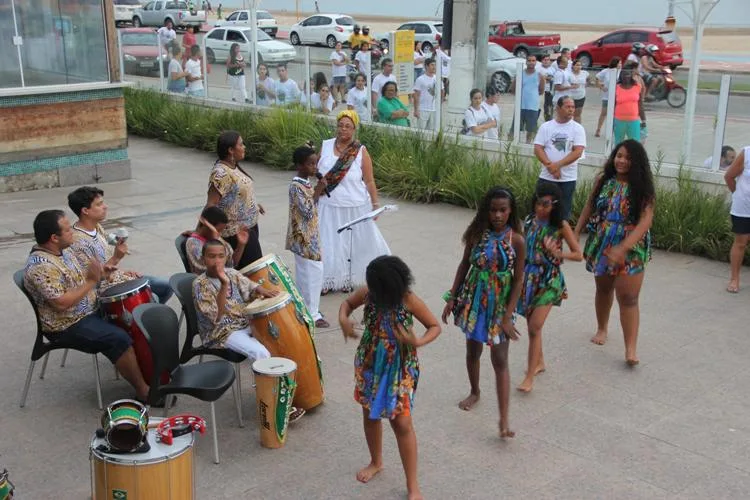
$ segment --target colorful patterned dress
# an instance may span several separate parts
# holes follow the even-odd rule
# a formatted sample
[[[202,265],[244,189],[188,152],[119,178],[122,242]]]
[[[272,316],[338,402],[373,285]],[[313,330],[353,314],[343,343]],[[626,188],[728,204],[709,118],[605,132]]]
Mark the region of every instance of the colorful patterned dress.
[[[528,317],[535,307],[549,305],[559,306],[563,299],[567,299],[567,291],[563,274],[560,268],[561,260],[551,255],[544,245],[545,238],[549,236],[559,243],[562,243],[561,229],[550,226],[547,222],[539,222],[532,213],[525,221],[526,260],[525,264],[523,290],[517,306],[517,312],[522,315]]]
[[[419,376],[419,364],[415,347],[400,342],[395,334],[397,325],[402,325],[407,329],[413,325],[412,315],[401,305],[396,309],[383,309],[375,305],[368,300],[364,306],[365,329],[355,355],[355,384],[354,399],[365,408],[369,410],[369,418],[374,420],[382,418],[392,419],[400,415],[408,416],[412,407]]]
[[[457,296],[453,312],[455,324],[466,334],[467,339],[487,344],[491,346],[505,342],[507,338],[502,329],[502,321],[512,288],[513,270],[516,256],[512,244],[512,230],[508,228],[499,234],[488,230],[482,235],[479,243],[472,249],[470,257],[471,266]]]
[[[587,270],[597,276],[611,276],[636,274],[644,271],[646,264],[651,258],[651,235],[649,230],[642,238],[626,255],[624,265],[610,266],[607,258],[604,254],[605,250],[620,244],[635,227],[637,222],[630,221],[629,192],[629,185],[612,178],[605,182],[596,201],[595,209],[587,225],[589,233],[584,249],[584,254]]]

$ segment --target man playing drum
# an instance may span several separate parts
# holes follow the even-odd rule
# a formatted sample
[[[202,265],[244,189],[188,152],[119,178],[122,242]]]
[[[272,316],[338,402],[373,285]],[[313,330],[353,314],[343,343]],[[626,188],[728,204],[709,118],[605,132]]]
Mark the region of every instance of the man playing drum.
[[[107,217],[108,207],[103,200],[103,191],[95,187],[83,186],[68,194],[68,205],[79,219],[73,226],[73,243],[71,249],[83,268],[87,266],[88,262],[96,260],[103,266],[118,266],[129,250],[125,239],[118,238],[117,243],[114,247],[109,245],[101,223]],[[166,303],[173,293],[167,280],[151,276],[146,276],[152,291],[159,299],[159,303]],[[101,289],[103,290],[110,286],[137,278],[143,277],[140,273],[133,271],[123,271],[115,270],[102,284]]]
[[[136,397],[143,402],[147,399],[149,388],[142,375],[137,363],[130,336],[120,328],[104,320],[97,312],[97,300],[96,289],[101,280],[106,278],[114,269],[108,265],[104,266],[95,258],[83,268],[69,248],[72,244],[74,230],[62,210],[45,210],[36,215],[33,225],[36,243],[28,258],[25,270],[24,286],[35,302],[45,336],[51,341],[65,341],[82,348],[92,349],[105,355],[123,376],[136,390]]]
[[[245,305],[255,297],[275,297],[279,292],[267,289],[249,279],[236,270],[225,267],[227,257],[226,250],[221,240],[214,239],[204,242],[202,258],[206,271],[193,281],[193,294],[198,320],[199,331],[204,347],[223,347],[247,356],[251,361],[269,358],[270,354],[266,347],[253,337],[249,321],[245,313]],[[305,410],[292,408],[289,421],[297,420]]]

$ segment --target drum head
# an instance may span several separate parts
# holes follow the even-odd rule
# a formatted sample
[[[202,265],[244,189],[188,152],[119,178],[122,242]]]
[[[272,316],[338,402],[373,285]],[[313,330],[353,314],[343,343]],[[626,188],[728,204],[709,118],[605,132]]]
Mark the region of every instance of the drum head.
[[[246,275],[254,272],[265,267],[271,263],[280,259],[274,254],[268,254],[253,262],[238,271],[242,274]]]
[[[108,288],[101,293],[100,297],[104,298],[109,297],[115,297],[132,293],[148,285],[148,279],[144,278],[138,278],[136,279],[130,280],[113,286]]]
[[[167,445],[159,441],[155,429],[151,429],[147,431],[146,439],[150,446],[150,451],[143,453],[108,453],[97,448],[100,446],[106,446],[106,442],[104,438],[93,437],[90,446],[92,455],[107,462],[120,463],[124,465],[139,465],[162,462],[172,457],[177,457],[192,447],[194,442],[194,433],[185,434],[181,436],[175,437],[172,445]],[[158,423],[162,421],[162,418],[152,418],[148,419],[150,423]]]
[[[250,318],[266,315],[281,308],[292,301],[292,298],[290,294],[286,292],[281,292],[276,296],[274,297],[258,299],[254,300],[247,305],[245,311]]]
[[[252,368],[254,372],[265,375],[276,376],[282,376],[291,373],[297,369],[297,364],[293,361],[289,359],[281,357],[272,357],[264,359],[257,360],[253,363]]]

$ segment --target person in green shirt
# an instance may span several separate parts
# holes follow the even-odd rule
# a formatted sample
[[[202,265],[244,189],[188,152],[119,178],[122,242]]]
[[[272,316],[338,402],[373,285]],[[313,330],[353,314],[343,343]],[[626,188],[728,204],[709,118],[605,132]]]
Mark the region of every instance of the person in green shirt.
[[[377,106],[378,114],[382,123],[408,127],[410,124],[408,119],[409,111],[405,105],[401,101],[398,97],[397,83],[389,81],[385,83],[381,92],[382,96],[378,101]]]

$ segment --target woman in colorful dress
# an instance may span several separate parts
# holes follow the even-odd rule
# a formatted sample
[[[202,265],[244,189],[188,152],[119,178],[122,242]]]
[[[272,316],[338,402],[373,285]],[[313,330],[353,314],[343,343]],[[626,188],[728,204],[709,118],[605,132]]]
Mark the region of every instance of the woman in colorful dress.
[[[371,458],[371,462],[357,473],[357,479],[365,484],[382,469],[382,419],[388,419],[395,434],[405,473],[409,500],[422,499],[417,478],[417,445],[411,415],[420,372],[416,349],[434,341],[442,331],[438,321],[420,298],[411,291],[413,280],[410,268],[396,256],[382,256],[375,259],[367,266],[366,277],[367,286],[359,289],[342,303],[339,313],[339,320],[345,340],[357,337],[350,316],[353,311],[364,305],[364,319],[365,329],[355,355],[355,384],[354,399],[362,406],[364,431]],[[417,337],[413,331],[414,317],[427,329],[422,337]]]
[[[630,366],[638,365],[637,344],[639,321],[639,296],[644,277],[646,264],[651,259],[651,241],[650,228],[654,217],[655,189],[648,157],[644,147],[635,139],[627,139],[616,146],[605,165],[603,174],[596,179],[592,192],[576,225],[575,233],[578,238],[585,224],[589,233],[584,249],[586,269],[594,274],[596,286],[595,306],[597,321],[597,331],[591,342],[602,346],[607,340],[610,311],[616,295],[620,310],[620,319],[624,337],[626,363]]]
[[[492,362],[495,373],[500,416],[500,438],[512,437],[516,434],[509,429],[508,414],[510,391],[510,377],[508,369],[508,340],[517,340],[518,334],[513,323],[513,314],[522,290],[526,249],[519,222],[515,199],[509,190],[501,187],[493,187],[484,197],[473,220],[463,234],[464,252],[458,267],[451,290],[445,294],[446,303],[442,316],[444,324],[450,314],[454,314],[454,323],[466,334],[466,363],[471,391],[468,397],[458,403],[461,409],[468,411],[480,400],[479,382],[480,360],[484,344],[490,345]]]
[[[317,170],[326,178],[327,186],[318,203],[320,237],[324,271],[323,294],[333,291],[348,291],[365,283],[365,271],[368,264],[376,257],[390,254],[390,250],[374,220],[369,220],[353,225],[351,231],[337,232],[338,228],[358,218],[379,207],[377,188],[373,173],[372,161],[367,150],[356,138],[356,132],[359,125],[359,117],[354,110],[343,110],[337,116],[337,130],[335,138],[323,141]]]
[[[241,269],[263,256],[259,240],[258,216],[266,213],[263,206],[256,202],[253,178],[240,167],[239,162],[245,158],[245,145],[239,132],[233,131],[223,131],[217,139],[217,159],[210,174],[206,206],[217,206],[225,212],[229,220],[221,234],[222,238],[230,244],[236,252],[239,245],[237,235],[241,228],[246,228],[249,233],[249,237],[236,268]]]
[[[516,311],[526,318],[529,338],[528,365],[525,380],[516,388],[523,393],[532,391],[535,375],[545,371],[545,366],[542,345],[542,328],[553,306],[559,306],[567,294],[564,277],[560,268],[563,259],[581,261],[582,255],[581,248],[568,222],[562,219],[561,206],[561,190],[551,182],[538,185],[532,201],[533,211],[526,219],[524,225],[524,233],[526,244],[526,260],[522,293]],[[562,245],[563,239],[571,251],[564,253]]]

